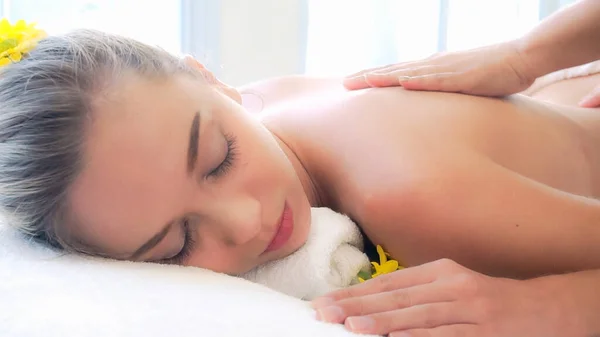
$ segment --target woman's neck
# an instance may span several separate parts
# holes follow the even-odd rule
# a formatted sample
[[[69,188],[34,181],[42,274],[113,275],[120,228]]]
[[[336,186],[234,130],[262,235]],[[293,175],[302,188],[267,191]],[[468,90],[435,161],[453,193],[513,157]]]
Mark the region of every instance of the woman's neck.
[[[285,154],[292,165],[302,185],[311,207],[327,207],[328,203],[328,198],[323,186],[317,178],[306,168],[308,167],[300,158],[294,148],[293,144],[288,144],[283,138],[278,135],[278,133],[271,128],[269,128],[275,139]]]

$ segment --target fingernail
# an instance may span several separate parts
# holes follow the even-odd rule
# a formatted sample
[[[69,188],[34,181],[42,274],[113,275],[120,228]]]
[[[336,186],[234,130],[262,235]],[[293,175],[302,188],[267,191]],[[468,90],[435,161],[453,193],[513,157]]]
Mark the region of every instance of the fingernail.
[[[587,95],[585,96],[581,99],[579,103],[582,103],[588,100],[592,97],[594,96],[592,95]]]
[[[589,96],[586,96],[579,101],[578,105],[582,106],[588,104],[588,102],[595,96],[591,95],[587,95]]]
[[[372,318],[366,317],[350,317],[346,319],[346,324],[352,331],[357,332],[367,332],[371,331],[374,326],[374,321]]]
[[[328,306],[317,310],[317,319],[328,322],[339,322],[343,321],[344,315],[343,311],[340,307],[334,306]]]
[[[409,76],[399,76],[398,78],[399,82],[401,82],[411,80],[411,77]]]
[[[315,309],[330,305],[331,303],[332,305],[335,301],[332,298],[328,297],[319,297],[321,298],[317,298],[312,301],[311,302],[311,306]]]

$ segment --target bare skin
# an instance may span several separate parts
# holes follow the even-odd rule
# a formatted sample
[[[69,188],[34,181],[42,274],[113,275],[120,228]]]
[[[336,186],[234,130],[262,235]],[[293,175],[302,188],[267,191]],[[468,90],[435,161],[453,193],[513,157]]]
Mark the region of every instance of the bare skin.
[[[525,335],[530,336],[596,336],[600,330],[597,317],[600,311],[597,288],[600,275],[593,247],[597,244],[599,218],[597,204],[598,160],[595,155],[598,144],[598,109],[575,108],[581,96],[595,86],[600,79],[597,75],[561,81],[535,93],[536,99],[550,102],[549,109],[535,117],[538,121],[531,126],[534,104],[494,112],[513,115],[503,120],[515,123],[493,125],[493,117],[476,128],[488,130],[488,138],[481,138],[484,144],[497,144],[494,135],[501,132],[508,134],[500,151],[477,153],[513,170],[508,176],[518,174],[572,193],[550,206],[548,192],[528,194],[522,187],[531,183],[523,180],[512,183],[500,176],[484,181],[476,178],[492,173],[483,165],[464,165],[463,170],[468,176],[439,173],[442,178],[463,178],[462,185],[444,184],[434,193],[427,194],[427,201],[411,205],[422,219],[462,216],[461,220],[451,224],[459,229],[455,232],[435,222],[423,223],[438,232],[424,234],[429,227],[415,228],[411,234],[420,235],[422,240],[411,247],[426,253],[441,253],[440,245],[431,245],[432,237],[453,235],[446,246],[456,250],[446,254],[457,261],[441,259],[378,277],[365,283],[328,294],[312,302],[319,320],[342,324],[349,330],[361,333],[395,336],[477,336],[496,337]],[[577,157],[570,156],[580,150],[586,153],[587,173],[577,173],[558,163],[562,158],[566,163],[578,164]],[[471,212],[481,215],[480,222],[471,222],[466,207],[477,205]],[[540,277],[518,280],[500,277],[491,277],[485,274],[524,277],[546,274]],[[443,198],[444,194],[455,196],[446,198],[449,207],[436,203],[435,198]],[[518,220],[511,229],[511,219],[524,215],[527,220],[525,226]],[[549,118],[554,121],[555,113],[568,118],[557,123],[547,124]],[[581,129],[573,135],[568,131],[572,120]],[[455,154],[446,162],[465,163]],[[514,156],[531,150],[531,145],[539,148],[526,156]],[[573,196],[578,194],[589,197],[574,202]],[[509,161],[502,161],[498,154],[508,155]],[[565,151],[570,146],[574,140],[580,145]],[[522,170],[538,166],[538,171]],[[554,136],[542,141],[543,134]],[[470,144],[471,149],[477,149],[475,142]],[[523,136],[519,130],[528,129]],[[464,114],[456,108],[455,113]],[[488,117],[487,110],[481,110]]]
[[[585,217],[590,221],[600,219],[597,198],[600,192],[597,175],[600,170],[600,162],[593,152],[599,144],[596,136],[598,109],[586,109],[540,102],[520,95],[501,100],[440,93],[410,92],[399,88],[346,92],[333,81],[297,78],[273,80],[241,89],[251,93],[262,92],[264,101],[262,113],[271,116],[264,119],[265,124],[290,146],[317,182],[325,205],[348,214],[359,222],[371,240],[382,245],[405,265],[412,266],[443,258],[449,258],[475,270],[494,275],[521,277],[598,267],[600,263],[596,240],[598,229],[587,227],[584,231],[564,224],[578,225],[570,217]],[[598,75],[549,86],[539,93],[541,98],[561,104],[569,104],[596,83]]]
[[[192,265],[232,274],[244,272],[259,264],[291,254],[305,241],[309,225],[309,206],[326,206],[355,218],[373,242],[380,244],[407,267],[446,257],[486,274],[521,277],[598,267],[597,228],[591,225],[600,217],[598,175],[600,162],[594,154],[598,147],[596,110],[544,104],[522,96],[501,100],[453,94],[411,92],[396,88],[347,92],[338,81],[297,77],[269,80],[239,90],[261,95],[263,101],[260,121],[242,107],[238,93],[208,75],[209,84],[183,76],[163,81],[149,81],[132,76],[107,100],[97,102],[85,149],[85,168],[71,190],[73,217],[71,233],[104,255],[117,258]],[[285,205],[293,209],[294,233],[285,246],[275,251],[265,252]],[[198,156],[191,168],[187,152],[191,125],[198,112],[201,116]],[[214,171],[226,160],[228,135],[236,137],[236,158],[227,172],[215,177]],[[163,241],[142,254],[132,254],[172,220]],[[189,237],[193,237],[196,244],[184,257],[175,259]]]

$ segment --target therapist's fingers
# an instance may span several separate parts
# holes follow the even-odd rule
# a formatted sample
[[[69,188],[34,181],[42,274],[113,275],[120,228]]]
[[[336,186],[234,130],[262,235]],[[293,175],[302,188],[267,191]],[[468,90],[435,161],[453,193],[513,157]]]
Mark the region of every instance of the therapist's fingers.
[[[467,80],[462,76],[453,72],[447,72],[443,73],[439,73],[413,77],[403,82],[402,85],[405,89],[412,90],[442,91],[447,92],[459,92],[468,85],[466,85]]]
[[[443,71],[441,67],[434,65],[422,65],[416,62],[410,62],[412,63],[394,65],[385,67],[375,70],[364,72],[363,74],[352,77],[345,78],[343,82],[344,86],[350,90],[361,89],[369,87],[382,87],[403,85],[404,81],[408,80],[412,77],[441,72]]]
[[[396,271],[392,273],[381,275],[362,283],[350,287],[337,290],[317,298],[312,301],[313,308],[317,309],[345,299],[360,297],[378,293],[392,291],[427,284],[433,282],[441,277],[463,272],[465,268],[450,260],[439,260],[421,265]]]
[[[373,86],[367,81],[365,74],[361,74],[356,76],[344,78],[342,84],[343,82],[344,87],[348,89],[349,90],[355,90],[368,88]],[[397,80],[395,84],[399,84]]]
[[[412,287],[379,292],[367,295],[342,299],[337,301],[329,306],[319,307],[317,310],[317,319],[333,323],[343,323],[346,318],[357,316],[365,316],[378,313],[391,311],[421,305],[432,303],[438,303],[454,301],[459,293],[456,286],[452,286],[448,281],[426,283]]]
[[[391,70],[383,70],[366,73],[360,79],[352,78],[345,80],[344,85],[349,89],[356,89],[370,87],[404,86],[406,89],[419,90],[455,91],[461,88],[460,86],[465,81],[456,73],[450,72],[444,67],[433,65],[427,65],[425,66],[420,66],[404,68],[398,68]]]
[[[400,69],[412,67],[415,67],[423,63],[424,61],[419,60],[417,61],[410,61],[392,64],[390,64],[383,66],[366,69],[360,71],[346,76],[347,79],[351,78],[360,77],[364,75],[364,74],[376,72],[381,72],[385,73],[394,71]]]
[[[410,61],[410,62],[388,65],[382,67],[367,69],[348,76],[344,78],[343,83],[346,88],[352,90],[361,89],[376,86],[368,81],[371,77],[375,82],[372,83],[387,83],[378,86],[393,86],[400,85],[400,81],[403,78],[394,77],[394,75],[404,72],[404,77],[412,75],[419,75],[423,73],[424,67],[428,67],[430,73],[435,66],[431,65],[424,65],[424,61]]]
[[[579,104],[581,107],[592,108],[600,107],[600,85],[599,85],[589,94],[582,99]]]

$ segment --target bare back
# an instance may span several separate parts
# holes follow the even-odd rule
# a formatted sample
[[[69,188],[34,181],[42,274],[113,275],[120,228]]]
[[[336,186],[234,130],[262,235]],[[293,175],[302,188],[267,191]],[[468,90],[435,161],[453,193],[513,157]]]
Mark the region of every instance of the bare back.
[[[348,214],[359,222],[370,239],[386,248],[406,265],[413,265],[444,257],[453,258],[467,265],[492,273],[503,274],[503,270],[512,270],[527,251],[528,242],[539,228],[520,238],[484,222],[475,227],[466,224],[465,217],[477,217],[480,209],[489,208],[480,196],[493,195],[499,215],[505,207],[518,207],[521,202],[520,196],[510,196],[510,191],[499,192],[487,167],[493,164],[510,172],[520,179],[527,179],[561,191],[586,197],[598,197],[593,173],[598,171],[591,163],[588,153],[594,143],[583,131],[580,125],[568,117],[573,109],[546,104],[521,96],[503,100],[434,92],[411,92],[398,88],[375,89],[347,92],[335,81],[294,78],[259,84],[250,89],[264,98],[263,114],[265,125],[292,147],[310,172],[320,180],[327,196],[325,205]],[[491,260],[498,260],[497,267],[483,267]],[[530,267],[527,263],[516,269]],[[515,252],[524,247],[526,252]]]

